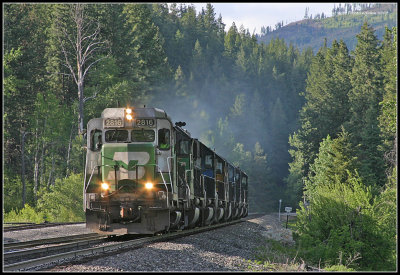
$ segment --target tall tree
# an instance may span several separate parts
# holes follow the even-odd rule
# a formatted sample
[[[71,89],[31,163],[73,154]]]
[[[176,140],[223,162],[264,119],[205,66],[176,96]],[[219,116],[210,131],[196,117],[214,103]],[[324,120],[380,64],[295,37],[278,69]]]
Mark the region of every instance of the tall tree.
[[[69,28],[63,18],[57,18],[57,25],[59,32],[58,38],[60,47],[65,59],[65,65],[68,69],[78,89],[78,133],[82,136],[84,128],[84,104],[91,97],[85,97],[84,92],[84,87],[85,79],[94,65],[107,57],[107,41],[103,39],[100,34],[100,22],[95,22],[94,19],[89,17],[87,12],[88,4],[70,4],[66,13],[67,19],[71,20],[74,27],[74,29]]]
[[[11,181],[15,178],[16,174],[15,172],[20,170],[15,168],[21,167],[22,180],[24,184],[25,173],[32,175],[32,167],[37,164],[32,159],[32,144],[35,139],[31,139],[34,129],[32,116],[36,99],[38,93],[43,93],[46,89],[46,69],[44,56],[45,52],[47,37],[46,29],[49,24],[49,5],[13,4],[4,4],[4,48],[5,52],[4,67],[5,71],[4,102],[4,116],[5,148],[4,152],[5,166],[11,168],[8,172],[8,176]],[[27,189],[26,192],[22,192],[24,197],[26,193],[26,200],[22,199],[23,202],[31,202],[32,194],[32,190]],[[34,177],[26,177],[28,180]],[[26,184],[31,184],[31,181]]]
[[[385,158],[392,170],[397,164],[397,108],[398,108],[396,99],[397,91],[397,27],[390,30],[386,28],[381,50],[382,54],[382,64],[384,75],[384,92],[383,99],[380,103],[381,108],[379,118],[379,124],[385,145]]]
[[[352,134],[352,143],[360,149],[356,153],[361,163],[360,175],[367,184],[374,184],[383,185],[383,177],[385,169],[382,162],[377,160],[383,160],[383,152],[379,150],[381,142],[380,139],[380,130],[378,126],[379,102],[381,102],[383,97],[383,87],[379,47],[379,41],[374,33],[374,29],[365,22],[361,29],[361,31],[357,36],[357,45],[354,52],[355,56],[355,61],[350,78],[351,80],[352,88],[349,93],[350,110],[351,116],[347,127]],[[375,177],[370,177],[370,173],[374,173]],[[369,168],[373,168],[372,172]]]
[[[151,10],[149,5],[145,4],[127,4],[124,8],[123,12],[126,18],[125,25],[128,30],[129,45],[130,49],[127,55],[125,62],[127,61],[131,70],[128,76],[132,85],[132,97],[139,91],[150,92],[159,89],[164,83],[168,79],[172,78],[172,73],[168,64],[166,55],[163,48],[164,40],[161,35],[159,29],[151,19]]]
[[[314,160],[318,151],[319,144],[327,134],[335,138],[340,132],[342,127],[349,119],[349,105],[348,94],[351,88],[350,75],[353,62],[348,52],[346,45],[342,40],[338,43],[334,40],[331,48],[324,47],[320,49],[312,63],[306,82],[307,83],[306,90],[304,94],[306,102],[300,112],[300,121],[304,125],[297,135],[293,136],[291,140],[293,145],[298,144],[298,150],[306,150],[297,156],[305,161],[304,166],[303,177],[308,176],[308,167]],[[299,180],[297,184],[302,184]],[[299,164],[292,167],[298,167]],[[294,180],[293,176],[289,178]],[[293,155],[295,151],[291,151]],[[304,143],[304,145],[299,144]]]

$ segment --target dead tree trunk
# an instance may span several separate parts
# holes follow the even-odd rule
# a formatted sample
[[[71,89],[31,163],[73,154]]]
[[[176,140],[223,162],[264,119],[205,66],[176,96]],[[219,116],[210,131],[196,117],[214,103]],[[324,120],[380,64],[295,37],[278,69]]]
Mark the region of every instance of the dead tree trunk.
[[[71,5],[71,15],[76,28],[74,33],[69,32],[65,27],[60,27],[63,37],[60,37],[60,45],[65,58],[66,66],[69,70],[77,86],[78,90],[78,134],[83,136],[84,128],[84,104],[87,99],[96,97],[97,93],[90,97],[86,98],[84,96],[84,83],[86,75],[93,65],[97,63],[103,59],[108,57],[108,54],[104,56],[95,56],[95,54],[106,49],[106,41],[101,41],[99,36],[100,32],[100,25],[93,22],[85,16],[85,12],[84,12],[86,4],[79,4],[81,3]],[[72,60],[76,60],[76,67],[72,67]],[[67,42],[73,44],[68,49]]]

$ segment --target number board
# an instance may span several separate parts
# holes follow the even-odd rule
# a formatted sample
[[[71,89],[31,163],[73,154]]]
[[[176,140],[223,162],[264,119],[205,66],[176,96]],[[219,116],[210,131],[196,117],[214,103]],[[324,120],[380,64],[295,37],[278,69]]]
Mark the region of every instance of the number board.
[[[124,123],[122,118],[107,118],[105,119],[104,120],[104,128],[113,128],[124,127]]]
[[[136,126],[139,127],[155,127],[155,123],[154,119],[136,119]]]

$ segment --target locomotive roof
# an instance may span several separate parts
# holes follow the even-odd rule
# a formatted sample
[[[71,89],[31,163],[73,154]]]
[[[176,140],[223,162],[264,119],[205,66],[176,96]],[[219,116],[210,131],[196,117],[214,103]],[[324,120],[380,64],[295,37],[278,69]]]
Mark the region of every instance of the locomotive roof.
[[[239,171],[247,176],[247,174],[238,166],[236,166],[225,158],[223,157],[214,150],[213,150],[207,146],[202,142],[199,140],[195,138],[195,140],[196,140],[208,150],[214,153],[217,157],[221,159],[229,165],[236,169],[240,170]]]
[[[182,134],[189,138],[191,138],[191,136],[190,132],[189,132],[185,129],[179,126],[174,126],[174,128]]]
[[[156,108],[132,108],[134,113],[136,117],[146,117],[151,118],[149,117],[156,118],[166,118],[170,120],[172,120],[170,118],[164,110]],[[111,117],[123,117],[124,115],[125,108],[105,108],[101,115],[102,118]]]

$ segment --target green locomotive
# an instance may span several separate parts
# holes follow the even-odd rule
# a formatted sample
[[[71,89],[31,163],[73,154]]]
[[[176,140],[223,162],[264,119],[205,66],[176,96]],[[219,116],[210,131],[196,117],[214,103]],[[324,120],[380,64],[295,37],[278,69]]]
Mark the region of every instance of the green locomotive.
[[[174,126],[170,118],[165,111],[155,108],[127,108],[105,108],[100,118],[91,119],[87,125],[87,150],[85,170],[84,197],[84,208],[86,215],[86,226],[94,232],[111,235],[134,234],[153,234],[223,222],[248,216],[248,175],[217,154],[198,140],[192,137],[182,127],[184,123],[178,123]]]

